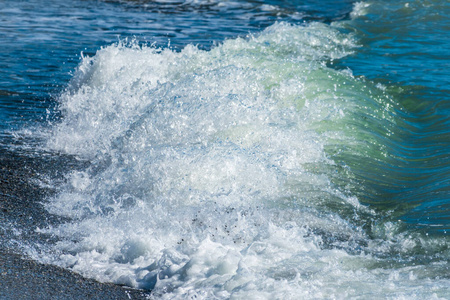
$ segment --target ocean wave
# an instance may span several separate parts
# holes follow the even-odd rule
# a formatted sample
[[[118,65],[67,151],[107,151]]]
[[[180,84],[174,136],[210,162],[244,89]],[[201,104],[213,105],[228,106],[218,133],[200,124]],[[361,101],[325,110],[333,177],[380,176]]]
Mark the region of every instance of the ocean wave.
[[[423,240],[421,234],[402,230],[402,222],[394,223],[386,217],[393,208],[382,206],[389,201],[379,197],[379,185],[388,189],[399,184],[401,176],[383,176],[402,161],[401,138],[407,128],[404,107],[386,87],[353,75],[351,71],[332,68],[334,62],[355,52],[360,47],[354,36],[332,25],[313,23],[302,25],[277,23],[258,34],[227,40],[207,52],[189,44],[179,52],[123,42],[104,47],[91,57],[84,56],[68,89],[59,97],[63,119],[52,128],[46,147],[51,151],[70,154],[91,162],[91,168],[67,173],[67,183],[45,204],[47,211],[73,220],[59,226],[38,230],[42,234],[56,235],[60,239],[46,255],[45,260],[97,279],[152,290],[155,297],[170,298],[192,297],[203,298],[356,298],[360,296],[415,297],[446,292],[448,278],[442,275],[448,248],[443,238]],[[424,286],[424,273],[435,280],[434,285]],[[430,258],[435,264],[420,264]],[[420,253],[433,252],[433,258]]]

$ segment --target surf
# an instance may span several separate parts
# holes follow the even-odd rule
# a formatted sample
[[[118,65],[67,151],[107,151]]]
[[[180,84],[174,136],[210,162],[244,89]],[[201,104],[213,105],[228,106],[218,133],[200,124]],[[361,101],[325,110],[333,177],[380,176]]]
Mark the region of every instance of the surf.
[[[91,163],[85,170],[68,172],[58,194],[44,203],[50,213],[72,220],[58,226],[38,229],[38,234],[56,236],[58,241],[42,248],[36,259],[61,266],[97,280],[152,290],[155,297],[178,298],[188,295],[200,298],[308,298],[357,297],[363,288],[364,295],[419,296],[429,295],[435,286],[443,294],[448,278],[439,276],[445,269],[444,257],[449,252],[442,238],[424,240],[421,234],[402,230],[402,223],[388,219],[378,186],[389,186],[389,178],[383,182],[383,173],[398,162],[398,141],[405,132],[404,108],[386,86],[353,75],[350,69],[333,68],[333,63],[359,50],[358,40],[338,24],[312,23],[297,25],[280,22],[245,38],[229,39],[207,51],[191,45],[177,51],[123,41],[100,49],[94,56],[84,56],[67,90],[59,97],[62,119],[50,129],[45,147],[50,151],[73,155]],[[424,288],[421,274],[425,271],[435,275],[437,285]],[[422,251],[434,252],[433,265],[421,264]]]

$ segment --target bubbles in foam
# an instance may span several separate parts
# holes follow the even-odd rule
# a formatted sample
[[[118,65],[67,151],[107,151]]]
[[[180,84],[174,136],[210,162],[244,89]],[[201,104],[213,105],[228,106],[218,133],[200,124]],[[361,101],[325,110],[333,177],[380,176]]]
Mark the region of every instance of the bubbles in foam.
[[[359,295],[362,282],[367,293],[402,294],[403,281],[393,279],[391,288],[383,285],[390,280],[381,267],[376,267],[377,259],[365,251],[369,237],[343,212],[373,214],[345,191],[331,182],[337,171],[335,163],[328,158],[324,148],[337,142],[350,146],[358,143],[355,132],[347,125],[361,107],[372,109],[390,120],[389,107],[385,107],[376,91],[347,73],[328,69],[323,62],[348,55],[356,45],[351,37],[323,24],[296,26],[279,23],[256,36],[226,41],[209,52],[188,46],[180,52],[120,44],[103,48],[93,58],[85,57],[80,65],[69,90],[61,96],[62,122],[56,126],[48,143],[50,149],[66,152],[92,161],[92,167],[82,172],[68,173],[66,186],[46,206],[50,212],[72,218],[72,222],[40,231],[61,237],[47,259],[55,263],[96,279],[149,289],[162,298],[180,298],[187,295],[204,299],[217,298],[333,298]],[[399,269],[399,278],[410,271]],[[410,285],[419,285],[412,275]]]
[[[351,17],[354,18],[365,15],[368,13],[367,9],[370,5],[369,3],[363,2],[356,2],[351,13]]]

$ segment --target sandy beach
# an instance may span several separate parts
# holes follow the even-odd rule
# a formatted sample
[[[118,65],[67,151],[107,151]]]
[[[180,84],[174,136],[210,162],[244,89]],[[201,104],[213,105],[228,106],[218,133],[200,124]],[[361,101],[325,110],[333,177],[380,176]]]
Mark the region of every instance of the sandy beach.
[[[143,291],[127,288],[112,284],[107,284],[84,278],[81,276],[58,267],[42,264],[23,258],[17,254],[0,251],[0,299],[88,299],[149,299],[149,294]]]

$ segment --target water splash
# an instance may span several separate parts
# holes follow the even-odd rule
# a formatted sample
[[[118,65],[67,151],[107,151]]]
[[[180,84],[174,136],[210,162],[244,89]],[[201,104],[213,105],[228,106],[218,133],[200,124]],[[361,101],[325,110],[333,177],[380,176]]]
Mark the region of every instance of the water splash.
[[[93,278],[153,290],[154,295],[169,298],[188,296],[203,298],[240,298],[250,296],[264,298],[346,298],[360,295],[362,284],[365,295],[416,296],[430,295],[433,286],[426,288],[416,272],[415,259],[406,263],[386,257],[386,253],[409,253],[423,248],[413,237],[399,236],[397,228],[382,220],[375,210],[360,204],[355,175],[338,156],[372,166],[385,162],[390,152],[389,138],[398,128],[400,106],[386,91],[363,79],[355,78],[349,70],[339,71],[330,68],[327,64],[352,53],[358,46],[353,37],[327,25],[315,22],[301,27],[278,22],[258,35],[228,40],[207,52],[189,45],[180,52],[120,43],[99,50],[95,56],[83,59],[69,89],[61,97],[62,122],[54,127],[47,145],[49,149],[75,155],[93,162],[89,169],[69,173],[60,193],[45,205],[51,213],[68,217],[73,220],[58,227],[39,230],[43,234],[52,234],[61,238],[44,259]],[[435,257],[436,263],[429,271],[435,275],[443,266],[439,257]],[[436,251],[449,251],[440,241],[433,246]],[[394,262],[401,264],[394,270],[385,268]]]

